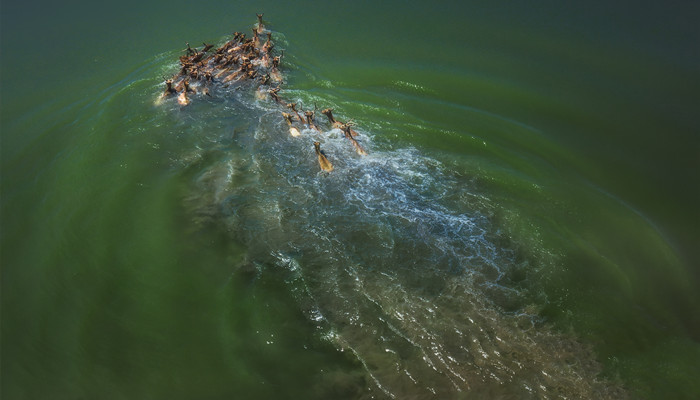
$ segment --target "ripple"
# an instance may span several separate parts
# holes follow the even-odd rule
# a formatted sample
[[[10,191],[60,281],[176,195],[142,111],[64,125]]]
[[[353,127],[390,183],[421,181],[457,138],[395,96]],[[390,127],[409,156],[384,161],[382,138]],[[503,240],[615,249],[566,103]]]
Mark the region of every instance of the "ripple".
[[[194,214],[221,220],[234,239],[247,245],[249,262],[286,271],[286,284],[308,319],[325,331],[327,339],[359,360],[376,393],[392,398],[453,398],[464,392],[474,396],[526,398],[613,398],[620,395],[615,385],[597,379],[600,368],[589,348],[541,324],[523,289],[510,286],[504,277],[521,263],[489,216],[497,206],[473,186],[471,177],[457,173],[414,147],[392,148],[376,146],[374,133],[358,127],[358,141],[369,150],[370,155],[360,158],[340,132],[327,126],[323,133],[303,129],[301,138],[290,137],[275,105],[257,101],[243,90],[232,93],[229,100],[207,104],[206,114],[190,117],[205,127],[223,120],[240,130],[229,145],[236,158],[214,159],[197,167],[203,170],[192,183],[192,193],[186,200]],[[336,169],[330,175],[319,171],[311,143],[318,140]],[[308,103],[324,103],[324,97],[299,94]],[[365,105],[367,112],[384,113],[380,106]],[[240,116],[239,120],[227,120],[230,113]]]

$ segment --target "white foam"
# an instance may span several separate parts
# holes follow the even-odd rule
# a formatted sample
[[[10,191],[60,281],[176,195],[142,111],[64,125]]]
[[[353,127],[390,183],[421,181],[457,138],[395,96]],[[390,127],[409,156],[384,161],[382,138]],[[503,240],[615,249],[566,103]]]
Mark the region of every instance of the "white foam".
[[[517,298],[520,291],[501,282],[514,263],[513,250],[495,244],[500,232],[489,220],[489,198],[472,190],[468,178],[452,173],[444,164],[414,148],[375,148],[373,134],[358,127],[358,140],[370,154],[361,158],[337,128],[320,133],[310,129],[302,129],[300,138],[290,137],[277,105],[258,101],[251,96],[235,93],[236,101],[222,104],[223,114],[238,107],[257,115],[252,126],[234,139],[241,158],[218,175],[227,189],[209,197],[219,201],[225,215],[235,216],[229,227],[262,262],[287,271],[285,281],[310,320],[326,328],[326,338],[343,350],[350,350],[364,367],[370,380],[387,396],[400,399],[410,394],[431,392],[430,396],[451,396],[457,391],[521,380],[523,390],[510,387],[499,393],[513,397],[547,384],[543,378],[560,377],[562,381],[585,373],[552,364],[558,339],[547,332],[527,332],[517,326],[520,316],[533,317],[524,311],[511,315],[503,314],[496,303],[499,296]],[[329,174],[320,172],[311,143],[317,140],[336,170]],[[481,209],[461,199],[479,196]]]

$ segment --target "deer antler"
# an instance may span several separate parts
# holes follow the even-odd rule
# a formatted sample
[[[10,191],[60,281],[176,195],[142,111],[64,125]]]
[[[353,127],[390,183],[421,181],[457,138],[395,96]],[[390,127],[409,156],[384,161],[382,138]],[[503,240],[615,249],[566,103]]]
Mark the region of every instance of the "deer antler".
[[[268,90],[268,92],[273,99],[277,102],[280,103],[281,101],[280,97],[279,99],[278,93],[280,90],[280,88],[278,87]]]
[[[187,49],[182,50],[188,53],[188,55],[191,54],[196,54],[196,51],[191,48],[189,42],[186,42]]]

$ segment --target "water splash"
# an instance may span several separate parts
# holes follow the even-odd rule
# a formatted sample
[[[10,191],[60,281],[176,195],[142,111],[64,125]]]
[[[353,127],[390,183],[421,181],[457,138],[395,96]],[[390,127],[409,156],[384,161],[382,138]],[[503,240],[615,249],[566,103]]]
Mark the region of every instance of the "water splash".
[[[374,150],[370,133],[360,131],[360,138],[372,152],[368,157],[358,157],[339,132],[331,130],[321,134],[305,129],[301,138],[291,138],[276,114],[260,106],[258,124],[234,139],[234,157],[206,165],[195,183],[192,207],[224,222],[234,238],[248,246],[248,262],[289,270],[288,286],[309,318],[329,333],[326,338],[361,361],[371,385],[389,398],[455,398],[465,394],[510,398],[620,398],[618,389],[596,378],[600,370],[590,351],[572,338],[554,332],[541,324],[521,289],[511,288],[503,277],[519,264],[512,248],[501,246],[500,228],[490,223],[491,206],[464,178],[451,173],[444,165],[413,148]],[[321,173],[315,162],[311,142],[319,139],[337,168],[332,174]]]
[[[507,274],[523,264],[490,216],[497,206],[473,188],[469,178],[452,172],[444,164],[414,148],[374,148],[372,133],[359,129],[358,139],[371,155],[359,157],[339,130],[326,126],[322,133],[306,128],[298,138],[291,137],[275,103],[258,98],[243,86],[243,90],[228,91],[224,97],[210,101],[188,111],[186,128],[202,138],[201,146],[176,160],[178,166],[197,169],[191,194],[186,200],[197,219],[220,222],[230,232],[231,238],[244,244],[248,252],[245,264],[287,270],[287,285],[307,317],[327,333],[325,337],[360,361],[367,377],[359,390],[366,397],[411,398],[415,399],[480,397],[497,398],[623,398],[626,394],[616,385],[598,378],[600,368],[589,348],[541,323],[524,289],[508,285]],[[319,171],[312,144],[318,140],[336,169],[330,174]],[[211,133],[208,127],[222,127],[226,133]]]

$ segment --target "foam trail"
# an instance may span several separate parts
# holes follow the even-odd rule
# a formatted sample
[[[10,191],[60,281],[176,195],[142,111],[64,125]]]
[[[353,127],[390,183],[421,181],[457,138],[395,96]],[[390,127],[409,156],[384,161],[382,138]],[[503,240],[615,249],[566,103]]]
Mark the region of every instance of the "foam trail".
[[[195,167],[200,169],[187,202],[198,218],[220,221],[248,250],[248,262],[268,268],[286,268],[289,288],[308,317],[326,331],[328,339],[357,358],[366,372],[366,396],[420,399],[445,398],[620,398],[626,396],[617,386],[597,378],[600,369],[590,351],[572,338],[557,333],[538,323],[521,290],[508,286],[504,277],[519,264],[514,249],[504,245],[501,228],[492,224],[489,216],[496,206],[472,189],[468,178],[453,173],[441,163],[414,148],[382,149],[373,147],[373,134],[358,128],[357,140],[370,154],[359,157],[341,131],[323,124],[323,132],[303,128],[300,138],[290,136],[277,104],[256,98],[253,91],[231,91],[230,99],[209,103],[203,124],[235,125],[237,134],[233,137],[226,136],[228,156],[206,157],[216,144],[203,145]],[[321,172],[313,149],[317,140],[334,166],[333,173]],[[190,154],[180,162],[190,168]]]
[[[504,275],[516,265],[514,250],[498,246],[500,230],[489,222],[489,204],[482,198],[477,208],[468,200],[473,197],[468,181],[451,174],[439,161],[422,155],[418,149],[373,150],[369,157],[358,157],[340,134],[303,131],[303,138],[290,138],[276,116],[262,112],[256,127],[237,140],[240,158],[207,168],[224,171],[214,181],[203,180],[196,183],[197,194],[212,193],[216,206],[235,238],[248,246],[250,258],[271,268],[286,268],[295,277],[287,283],[309,318],[330,332],[328,336],[339,348],[352,352],[366,369],[368,384],[389,398],[454,398],[462,394],[510,398],[620,398],[616,387],[596,379],[599,368],[590,352],[576,341],[537,325],[536,316],[528,311],[521,292],[502,283]],[[320,140],[337,167],[332,174],[321,173],[312,156],[311,141]],[[371,144],[370,134],[360,131],[360,140]],[[505,304],[512,312],[502,311]]]

